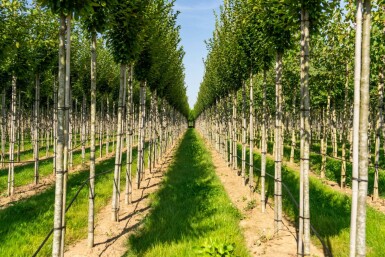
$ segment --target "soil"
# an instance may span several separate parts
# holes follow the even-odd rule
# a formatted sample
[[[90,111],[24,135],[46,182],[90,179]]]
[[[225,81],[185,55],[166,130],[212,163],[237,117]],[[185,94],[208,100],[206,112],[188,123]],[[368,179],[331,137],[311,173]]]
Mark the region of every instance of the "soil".
[[[87,247],[87,239],[83,239],[68,247],[68,249],[65,253],[65,256],[73,257],[96,256],[122,256],[127,250],[127,245],[128,237],[139,229],[145,217],[149,214],[150,208],[150,202],[149,195],[155,192],[159,187],[163,178],[163,175],[167,170],[173,158],[174,153],[177,146],[173,146],[175,147],[167,153],[162,163],[156,166],[152,175],[147,173],[141,188],[140,189],[134,188],[132,195],[132,204],[126,205],[124,197],[123,196],[120,200],[119,222],[111,221],[111,201],[96,215],[95,236],[94,238],[95,246],[92,248]]]
[[[217,174],[220,179],[232,202],[236,206],[243,216],[240,226],[243,231],[246,244],[252,256],[279,257],[297,256],[297,239],[295,226],[284,217],[283,220],[283,228],[276,234],[274,234],[274,206],[270,199],[266,206],[266,210],[262,214],[260,197],[257,193],[251,194],[249,186],[244,186],[242,177],[237,175],[237,171],[231,169],[223,159],[220,154],[215,151],[212,147],[208,146],[212,154],[213,160]],[[324,256],[323,251],[311,244],[311,256]],[[255,204],[251,204],[251,201],[255,201]],[[249,207],[255,205],[254,209]]]

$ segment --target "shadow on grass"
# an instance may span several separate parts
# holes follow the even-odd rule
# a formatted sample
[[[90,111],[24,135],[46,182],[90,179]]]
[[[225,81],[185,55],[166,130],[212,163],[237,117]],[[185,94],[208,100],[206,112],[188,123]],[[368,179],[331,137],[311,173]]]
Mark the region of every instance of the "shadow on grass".
[[[310,177],[310,203],[311,223],[331,252],[333,256],[348,256],[349,252],[349,237],[350,223],[351,201],[350,197],[335,191],[322,184],[320,180]],[[367,240],[368,248],[372,250],[368,252],[368,256],[382,256],[385,247],[379,243],[379,237],[384,237],[382,230],[380,233],[378,226],[383,230],[381,225],[385,220],[385,215],[375,211],[371,208],[367,209]],[[299,201],[299,172],[291,170],[289,167],[282,166],[282,180],[298,203]],[[298,209],[283,186],[283,209],[290,220],[294,222],[298,229]],[[254,153],[254,167],[256,167],[254,175],[260,177],[261,158],[260,154]],[[270,177],[266,177],[266,181],[267,195],[272,196],[274,188],[274,180]],[[274,176],[274,161],[267,157],[266,172]],[[323,248],[325,256],[330,256],[326,248]],[[330,165],[337,165],[335,160],[331,160]],[[333,169],[337,172],[338,169]]]
[[[183,238],[194,238],[202,235],[209,230],[214,229],[214,224],[211,226],[200,226],[196,227],[192,224],[199,224],[200,220],[204,219],[212,214],[216,211],[205,207],[211,196],[216,193],[217,189],[210,184],[214,177],[208,171],[212,170],[211,164],[200,162],[201,149],[196,147],[199,143],[197,138],[190,129],[186,134],[175,154],[174,162],[170,166],[166,175],[162,186],[152,203],[153,210],[147,219],[145,229],[138,234],[130,237],[130,244],[134,252],[140,256],[155,245],[179,241]]]
[[[0,211],[0,247],[0,256],[31,256],[38,247],[53,226],[54,198],[55,187],[53,185],[41,193],[24,200],[19,201],[12,205]],[[67,213],[67,233],[66,244],[72,242],[78,238],[86,235],[87,220],[88,192],[87,187],[84,187],[75,201],[72,207]],[[106,204],[111,197],[113,172],[115,159],[113,158],[102,161],[96,165],[96,172],[97,176],[95,182],[96,190],[96,211]],[[89,178],[89,173],[87,169],[82,171],[70,174],[68,180],[67,201],[67,205],[74,196],[83,182]],[[50,238],[38,256],[49,256],[51,249],[51,240]],[[125,177],[122,170],[121,179],[121,183],[125,183]],[[137,151],[133,150],[133,158],[137,158]],[[123,154],[123,163],[125,163],[126,154]],[[134,169],[135,174],[135,164]]]

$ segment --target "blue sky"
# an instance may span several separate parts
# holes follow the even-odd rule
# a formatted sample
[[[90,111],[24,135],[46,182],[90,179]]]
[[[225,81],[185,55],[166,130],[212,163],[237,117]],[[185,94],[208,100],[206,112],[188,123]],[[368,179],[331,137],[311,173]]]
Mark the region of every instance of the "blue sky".
[[[178,23],[181,27],[181,43],[183,46],[186,53],[184,58],[185,74],[185,81],[187,88],[187,93],[190,106],[192,109],[195,104],[201,81],[203,77],[204,67],[202,59],[206,58],[207,52],[206,46],[203,40],[207,40],[212,37],[212,33],[215,25],[214,9],[217,14],[222,1],[223,0],[176,0],[174,9],[181,12],[178,17]]]

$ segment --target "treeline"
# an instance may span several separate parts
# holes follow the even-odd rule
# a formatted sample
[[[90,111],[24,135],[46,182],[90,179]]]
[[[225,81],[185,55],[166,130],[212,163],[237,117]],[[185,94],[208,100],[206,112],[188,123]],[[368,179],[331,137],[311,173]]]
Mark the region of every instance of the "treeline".
[[[101,148],[105,143],[107,149],[110,142],[115,144],[115,166],[113,186],[113,218],[118,222],[121,165],[123,148],[127,149],[126,194],[126,204],[130,203],[130,193],[132,189],[132,152],[134,137],[137,137],[138,151],[137,187],[144,177],[144,147],[148,141],[150,154],[148,164],[151,168],[186,127],[189,110],[184,82],[183,49],[180,45],[179,28],[176,24],[177,14],[173,9],[174,1],[156,0],[105,1],[101,0],[40,0],[31,2],[23,0],[6,0],[0,2],[0,82],[2,86],[1,111],[1,162],[8,165],[8,196],[15,192],[14,179],[15,154],[24,148],[24,142],[30,141],[33,147],[35,167],[34,171],[35,183],[39,184],[39,150],[43,143],[54,148],[54,170],[56,177],[53,257],[64,254],[66,190],[66,182],[73,152],[80,144],[84,148],[88,140],[91,153],[90,159],[89,246],[93,247],[94,213],[95,147],[97,134]]]
[[[321,178],[325,177],[328,144],[332,146],[332,157],[342,161],[340,182],[341,188],[352,184],[351,256],[365,255],[365,205],[367,194],[369,161],[375,167],[372,197],[378,198],[381,191],[379,185],[381,141],[383,137],[383,99],[385,43],[385,10],[383,1],[332,1],[322,0],[300,1],[267,1],[225,0],[218,17],[212,39],[207,44],[209,52],[205,62],[205,74],[194,110],[198,125],[215,143],[217,148],[236,170],[237,164],[237,144],[242,142],[242,157],[241,174],[253,192],[258,186],[253,180],[253,165],[246,171],[246,149],[260,146],[262,155],[260,190],[262,201],[265,200],[265,178],[267,143],[272,140],[275,163],[275,218],[276,232],[280,230],[282,215],[282,194],[281,175],[284,144],[291,146],[290,160],[294,161],[295,148],[300,148],[301,172],[298,247],[298,254],[310,255],[309,175],[311,146],[319,144],[322,157],[320,172]],[[351,180],[347,181],[347,161],[353,161]],[[230,142],[230,148],[226,147],[226,142]]]

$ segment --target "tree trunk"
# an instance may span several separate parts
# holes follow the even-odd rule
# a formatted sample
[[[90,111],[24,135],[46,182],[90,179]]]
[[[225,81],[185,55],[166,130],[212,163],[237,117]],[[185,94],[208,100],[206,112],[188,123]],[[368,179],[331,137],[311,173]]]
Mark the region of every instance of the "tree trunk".
[[[299,230],[298,250],[298,254],[302,254],[305,256],[310,256],[310,211],[309,178],[309,154],[311,130],[310,125],[310,109],[309,80],[309,43],[310,39],[309,32],[309,11],[303,8],[301,11],[301,101],[301,168],[300,181],[301,183],[300,188],[302,192],[300,192],[300,201],[301,201],[299,214],[300,229],[302,226],[303,231]]]
[[[252,194],[253,194],[255,186],[254,185],[254,158],[253,152],[254,154],[254,112],[255,112],[254,107],[254,103],[253,82],[253,75],[251,71],[250,74],[250,100],[249,127],[250,130],[249,135],[249,185],[251,193]]]
[[[83,94],[82,107],[82,120],[81,137],[81,142],[82,146],[81,151],[82,164],[84,167],[85,163],[85,154],[86,136],[86,98],[85,94]]]
[[[363,22],[362,29],[362,59],[360,89],[360,106],[359,129],[359,168],[358,193],[357,216],[357,221],[356,256],[366,256],[366,202],[368,182],[368,122],[370,98],[369,90],[370,68],[370,37],[371,15],[371,4],[370,0],[366,0],[364,4]]]
[[[106,123],[107,121],[106,130],[106,155],[110,154],[109,153],[110,130],[110,116],[109,109],[110,111],[109,106],[109,99],[107,96],[106,103]]]
[[[5,152],[6,146],[5,148],[6,142],[6,115],[5,92],[5,88],[3,88],[2,93],[2,114],[1,133],[1,157],[2,167],[5,167]]]
[[[345,93],[344,106],[344,110],[342,124],[342,152],[341,179],[341,188],[345,188],[346,184],[346,151],[347,131],[347,126],[349,117],[348,114],[348,99],[349,79],[349,70],[348,61],[346,64],[346,70]]]
[[[281,132],[282,134],[282,60],[283,52],[277,52],[276,59],[276,110],[275,133],[275,182],[274,191],[275,189],[274,198],[274,205],[275,221],[274,225],[275,229],[275,233],[277,233],[281,230],[282,226],[282,186],[281,182],[282,150],[282,145],[281,141],[282,137]]]
[[[291,148],[290,159],[290,163],[294,163],[295,152],[296,144],[296,101],[297,91],[295,88],[294,92],[292,108],[293,108],[292,120],[291,133],[292,131],[291,140]]]
[[[59,257],[61,254],[62,230],[63,224],[62,219],[62,215],[65,209],[63,209],[63,195],[64,173],[65,174],[63,156],[64,158],[64,146],[65,140],[64,136],[65,116],[65,96],[66,92],[65,87],[65,77],[66,73],[65,68],[65,36],[66,26],[65,22],[66,18],[63,14],[60,17],[59,44],[59,76],[58,99],[58,109],[57,114],[58,122],[57,127],[56,168],[55,198],[54,211],[54,223],[53,242],[52,257]]]
[[[121,160],[122,126],[122,119],[124,104],[124,100],[123,98],[126,79],[126,65],[121,63],[120,68],[120,79],[119,100],[118,105],[117,124],[116,147],[115,158],[114,177],[113,184],[112,207],[112,221],[119,222],[119,217],[120,185],[120,172]]]
[[[267,135],[266,134],[266,118],[267,114],[266,103],[266,86],[267,72],[267,68],[264,68],[263,75],[263,93],[262,114],[262,122],[261,131],[262,135],[261,150],[261,202],[262,212],[265,212],[266,199],[265,198],[265,186],[266,164],[267,144],[266,139]]]
[[[245,82],[242,82],[242,97],[243,101],[242,106],[242,162],[241,175],[243,179],[243,183],[246,184],[246,174],[245,176],[246,168],[246,147],[247,141],[246,143],[247,135],[246,115],[246,86]]]
[[[352,179],[352,201],[351,212],[350,235],[350,257],[356,257],[356,244],[357,222],[358,187],[359,157],[359,140],[360,106],[361,64],[361,55],[362,33],[362,0],[357,0],[356,27],[355,45],[354,84],[354,105],[353,128],[353,156]]]
[[[132,155],[133,141],[133,78],[132,80],[133,74],[133,67],[132,63],[129,67],[129,72],[128,76],[129,80],[128,83],[127,106],[127,131],[128,143],[127,147],[126,166],[126,180],[125,203],[129,205],[132,201],[132,169],[133,159]]]
[[[89,197],[88,220],[88,247],[92,248],[94,245],[94,216],[95,194],[95,150],[96,114],[96,57],[97,59],[96,52],[97,43],[96,32],[92,32],[91,41],[91,94],[91,102],[90,115],[91,120],[90,135],[91,139],[90,152],[90,162]]]
[[[9,164],[8,185],[8,196],[12,196],[14,193],[14,148],[16,136],[15,130],[16,118],[16,87],[17,79],[15,75],[13,75],[12,78],[12,85],[11,106],[11,119],[10,130],[9,151]]]
[[[57,151],[58,131],[58,90],[56,82],[56,80],[54,81],[53,90],[54,109],[53,114],[53,135],[54,139],[53,146],[53,155],[54,153],[53,162],[53,173],[56,177],[56,171],[57,155]]]
[[[140,87],[140,98],[139,119],[139,131],[138,148],[138,152],[137,173],[137,187],[139,190],[141,181],[144,177],[144,137],[145,137],[144,133],[145,123],[144,125],[145,119],[145,92],[146,82],[141,82]]]
[[[104,104],[102,100],[101,103],[100,119],[99,126],[100,124],[99,134],[99,157],[102,158],[103,152],[103,141],[104,131],[103,132],[104,125],[104,121],[103,123],[104,117]]]
[[[35,98],[34,119],[34,138],[35,142],[34,147],[34,176],[35,180],[34,181],[36,186],[39,182],[39,132],[38,134],[39,128],[39,112],[40,92],[40,76],[38,73],[36,76]]]
[[[320,175],[321,179],[325,178],[326,167],[327,151],[327,124],[328,114],[325,115],[325,111],[323,106],[322,111],[322,122],[321,120],[322,125],[322,129],[321,146],[321,164]],[[328,94],[328,102],[329,104],[329,99],[330,99]],[[327,109],[329,105],[326,106]],[[329,111],[326,111],[327,114],[328,112]]]
[[[237,120],[237,94],[235,90],[234,89],[233,98],[233,107],[232,111],[233,121],[232,119],[233,125],[232,124],[233,132],[233,136],[232,134],[233,142],[233,170],[237,170],[238,168],[238,162],[237,143]]]
[[[379,176],[379,169],[380,147],[380,139],[382,127],[382,112],[383,104],[384,72],[384,67],[382,66],[381,65],[379,73],[378,94],[378,102],[376,120],[376,130],[375,151],[375,165],[374,184],[373,197],[376,201],[377,200],[379,196],[378,182]]]
[[[65,59],[66,63],[65,80],[65,102],[64,106],[65,110],[64,113],[65,117],[64,130],[64,143],[63,147],[64,157],[63,166],[64,168],[63,183],[62,218],[62,226],[61,230],[62,234],[61,239],[61,246],[60,255],[63,257],[64,255],[65,236],[66,228],[65,212],[66,206],[66,198],[67,186],[69,163],[69,159],[70,147],[71,147],[69,139],[70,139],[69,132],[70,134],[70,117],[71,99],[70,70],[70,64],[71,42],[71,15],[68,15],[67,18],[66,51],[66,55]]]

